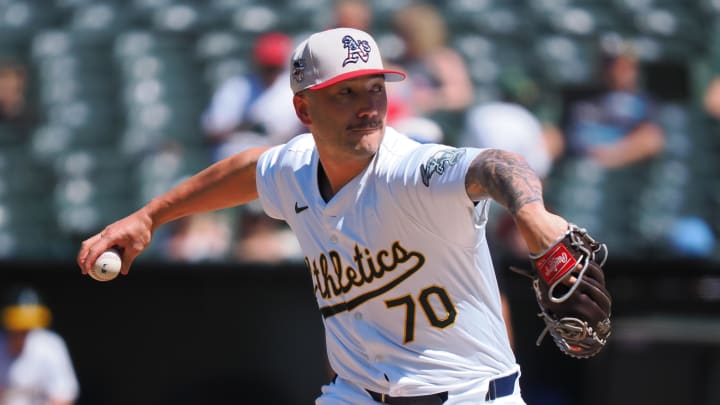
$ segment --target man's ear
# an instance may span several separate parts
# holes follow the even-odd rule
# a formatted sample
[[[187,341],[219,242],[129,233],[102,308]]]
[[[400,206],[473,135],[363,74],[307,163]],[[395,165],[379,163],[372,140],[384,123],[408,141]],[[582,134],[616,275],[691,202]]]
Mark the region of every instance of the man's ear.
[[[294,95],[293,102],[296,114],[299,119],[304,125],[308,126],[312,123],[311,120],[308,108],[308,101],[306,97],[301,95]]]

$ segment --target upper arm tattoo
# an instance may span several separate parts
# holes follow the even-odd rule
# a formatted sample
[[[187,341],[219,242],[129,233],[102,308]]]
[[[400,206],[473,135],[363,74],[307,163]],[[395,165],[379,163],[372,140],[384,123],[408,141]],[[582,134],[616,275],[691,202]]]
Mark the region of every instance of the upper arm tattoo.
[[[465,179],[467,192],[470,198],[475,201],[489,196],[505,207],[514,215],[518,212],[521,207],[529,203],[542,200],[542,188],[540,180],[537,175],[520,155],[505,151],[494,149],[487,149],[479,154],[471,164]]]

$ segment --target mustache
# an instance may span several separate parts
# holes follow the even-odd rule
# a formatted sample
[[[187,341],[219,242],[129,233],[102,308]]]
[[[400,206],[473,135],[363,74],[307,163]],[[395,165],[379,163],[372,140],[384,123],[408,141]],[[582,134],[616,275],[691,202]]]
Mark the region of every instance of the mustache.
[[[364,130],[377,129],[382,127],[383,123],[381,120],[365,120],[358,123],[350,125],[346,128],[349,130]]]

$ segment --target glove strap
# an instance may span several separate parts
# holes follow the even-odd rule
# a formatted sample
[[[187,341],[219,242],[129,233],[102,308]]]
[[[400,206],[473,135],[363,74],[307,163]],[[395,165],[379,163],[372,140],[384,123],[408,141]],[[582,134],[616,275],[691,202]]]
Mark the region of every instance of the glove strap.
[[[583,277],[588,267],[589,262],[595,253],[584,246],[580,238],[583,237],[587,238],[592,244],[597,243],[589,237],[586,230],[578,227],[574,224],[570,223],[566,232],[557,241],[546,250],[538,255],[531,255],[530,257],[534,262],[540,276],[549,287],[548,294],[550,301],[554,303],[562,303],[572,296],[577,288],[581,283]],[[581,268],[576,280],[567,292],[559,297],[554,297],[554,290],[560,283],[577,269],[581,264]],[[568,237],[573,247],[582,253],[577,259],[563,241]],[[598,250],[603,247],[606,251],[604,244],[598,247]],[[603,264],[606,256],[604,253]]]
[[[542,256],[535,260],[535,265],[541,278],[545,281],[546,285],[554,285],[559,281],[563,279],[567,273],[575,269],[579,263],[570,251],[562,241],[556,244]]]

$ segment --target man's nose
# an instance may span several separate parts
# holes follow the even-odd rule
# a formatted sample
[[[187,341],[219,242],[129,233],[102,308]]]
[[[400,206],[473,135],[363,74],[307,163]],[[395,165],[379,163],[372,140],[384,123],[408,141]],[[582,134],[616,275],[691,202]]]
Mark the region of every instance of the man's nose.
[[[377,97],[371,94],[367,94],[360,102],[360,106],[358,112],[358,117],[361,118],[374,117],[379,115],[380,111],[380,102]]]

